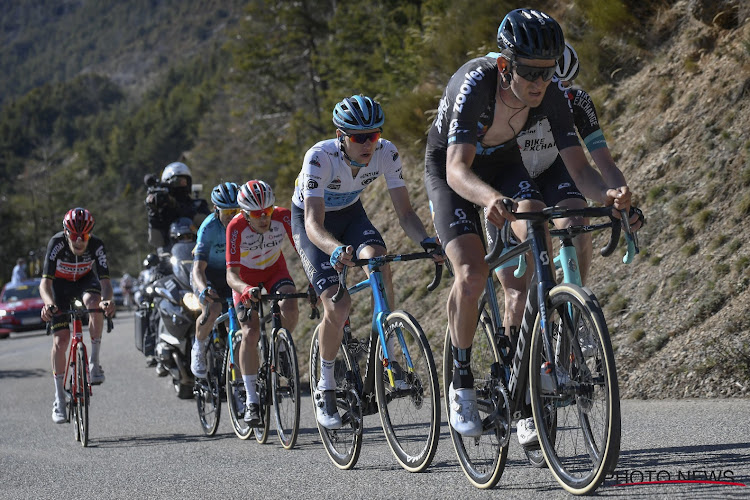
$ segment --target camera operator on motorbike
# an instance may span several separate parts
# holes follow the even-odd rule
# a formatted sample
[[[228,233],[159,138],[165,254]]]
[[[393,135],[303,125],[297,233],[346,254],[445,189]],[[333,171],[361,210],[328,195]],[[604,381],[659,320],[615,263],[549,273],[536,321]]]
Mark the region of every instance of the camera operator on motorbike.
[[[203,316],[207,313],[203,311],[196,321],[196,333],[191,354],[191,371],[196,378],[206,378],[206,366],[205,349],[214,322],[221,313],[224,301],[231,295],[231,289],[227,283],[226,274],[226,228],[233,217],[239,213],[240,209],[237,198],[239,188],[237,184],[232,182],[225,182],[214,187],[211,194],[211,200],[214,206],[214,212],[204,220],[198,231],[191,277],[191,284],[202,305],[210,303],[207,311],[208,319],[202,323]]]
[[[53,405],[52,418],[55,423],[66,422],[66,397],[64,387],[64,377],[67,351],[70,340],[69,318],[67,314],[55,314],[70,309],[72,298],[81,297],[87,309],[102,308],[109,318],[114,314],[115,308],[106,252],[102,240],[91,234],[95,221],[90,212],[83,208],[74,208],[67,212],[63,221],[63,230],[54,235],[48,243],[40,287],[40,294],[45,304],[41,310],[41,319],[46,322],[53,320],[54,341],[51,353],[56,398]],[[89,319],[89,329],[91,341],[90,374],[91,385],[101,384],[105,379],[99,360],[103,319],[101,313],[91,312]]]
[[[166,166],[162,173],[160,182],[153,174],[145,175],[144,182],[149,190],[145,202],[147,208],[149,227],[149,243],[161,251],[168,251],[169,240],[168,233],[171,223],[182,217],[188,217],[197,228],[210,213],[206,200],[191,197],[192,183],[192,178],[190,170],[183,162],[173,162]]]

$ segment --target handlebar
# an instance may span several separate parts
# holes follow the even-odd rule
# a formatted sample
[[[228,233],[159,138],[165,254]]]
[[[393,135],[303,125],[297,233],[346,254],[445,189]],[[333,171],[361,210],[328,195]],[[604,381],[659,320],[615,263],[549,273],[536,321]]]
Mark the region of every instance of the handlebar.
[[[69,315],[76,314],[76,315],[85,313],[100,312],[104,314],[105,310],[100,308],[75,308],[64,311],[59,311],[55,306],[55,310],[53,312],[54,315]],[[107,333],[110,333],[113,328],[113,323],[112,318],[105,315],[107,322]],[[46,335],[49,335],[53,332],[51,331],[54,319],[46,322]]]
[[[430,251],[428,252],[420,252],[408,254],[393,254],[375,257],[368,259],[352,259],[353,266],[362,266],[366,265],[372,270],[390,262],[418,260],[423,259],[432,259],[434,252]],[[345,266],[343,270],[338,273],[339,277],[339,285],[336,294],[332,297],[332,301],[336,303],[342,298],[344,293],[347,289],[346,284],[346,279],[349,267]],[[427,290],[431,292],[435,290],[440,283],[442,275],[442,264],[435,261],[435,274],[431,283],[427,286]]]
[[[259,300],[256,302],[252,303],[252,308],[258,310],[260,300],[266,300],[277,302],[281,300],[290,299],[301,299],[305,298],[309,301],[311,308],[309,319],[320,319],[320,314],[317,305],[318,298],[311,284],[309,284],[307,292],[290,293],[284,294],[280,293],[272,294],[260,294],[258,289],[253,290],[253,296]]]

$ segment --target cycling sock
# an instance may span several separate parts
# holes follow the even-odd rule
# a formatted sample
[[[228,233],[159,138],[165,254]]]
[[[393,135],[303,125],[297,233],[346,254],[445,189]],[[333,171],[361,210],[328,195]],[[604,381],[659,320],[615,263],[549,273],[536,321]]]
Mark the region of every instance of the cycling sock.
[[[457,348],[452,345],[452,351],[454,363],[453,378],[453,385],[454,389],[463,388],[473,388],[474,378],[471,369],[471,347],[464,349]]]
[[[324,360],[321,356],[321,376],[318,385],[318,390],[332,390],[336,388],[336,385],[334,371],[335,360],[328,361]]]
[[[248,404],[258,404],[259,402],[256,386],[257,375],[243,375],[243,379],[246,390]]]
[[[64,388],[64,374],[57,374],[53,373],[53,375],[55,386],[55,395],[57,400],[64,403],[66,400]]]
[[[99,355],[101,344],[101,338],[96,339],[91,339],[91,352],[90,363],[95,366],[99,366]]]

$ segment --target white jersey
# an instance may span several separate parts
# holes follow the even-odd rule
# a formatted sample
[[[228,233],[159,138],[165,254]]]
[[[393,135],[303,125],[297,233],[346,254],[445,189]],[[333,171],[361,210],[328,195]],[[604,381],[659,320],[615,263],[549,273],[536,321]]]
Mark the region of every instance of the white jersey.
[[[308,150],[305,156],[301,172],[295,182],[295,190],[291,201],[299,208],[304,209],[304,197],[324,198],[325,211],[337,211],[352,205],[358,200],[362,191],[382,174],[385,178],[388,189],[406,186],[402,174],[402,164],[396,147],[389,141],[381,138],[376,146],[368,166],[360,168],[356,177],[352,177],[351,167],[347,164],[339,148],[338,138],[321,141]]]
[[[519,133],[517,140],[520,149],[524,164],[531,177],[536,178],[554,163],[557,157],[559,152],[555,142],[549,119],[545,118]]]

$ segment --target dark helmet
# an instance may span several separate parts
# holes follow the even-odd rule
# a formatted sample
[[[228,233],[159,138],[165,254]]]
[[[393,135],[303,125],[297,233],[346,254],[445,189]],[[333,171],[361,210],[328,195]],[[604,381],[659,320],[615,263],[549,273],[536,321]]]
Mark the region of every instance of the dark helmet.
[[[80,234],[88,234],[93,229],[95,222],[94,218],[89,211],[83,208],[78,207],[68,211],[64,217],[63,224],[63,228],[71,233]]]
[[[175,221],[170,226],[169,235],[173,242],[184,241],[195,241],[196,236],[191,219],[185,217],[181,217]]]
[[[381,106],[378,102],[371,98],[360,94],[349,98],[345,98],[334,107],[332,121],[336,127],[343,130],[361,130],[376,129],[382,127],[384,120],[384,114]]]
[[[516,9],[506,15],[499,26],[497,37],[498,47],[502,50],[509,50],[514,57],[530,59],[559,59],[562,55],[565,47],[564,36],[561,28],[555,20],[541,11],[530,9]]]
[[[220,209],[228,209],[239,208],[239,205],[237,201],[237,197],[239,188],[237,184],[233,182],[225,182],[218,185],[212,190],[211,196],[211,200],[214,205]]]
[[[146,268],[150,268],[155,266],[159,263],[159,259],[157,255],[153,253],[149,253],[143,262],[143,267]]]

